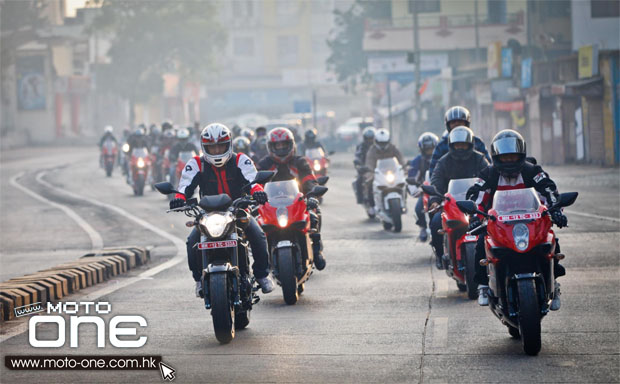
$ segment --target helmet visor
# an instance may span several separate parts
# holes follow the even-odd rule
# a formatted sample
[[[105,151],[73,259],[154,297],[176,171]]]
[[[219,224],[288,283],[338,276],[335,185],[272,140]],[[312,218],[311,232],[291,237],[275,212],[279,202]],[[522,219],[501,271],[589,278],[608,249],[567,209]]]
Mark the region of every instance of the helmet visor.
[[[222,155],[226,153],[229,149],[231,144],[230,141],[226,141],[228,142],[212,143],[205,143],[202,145],[204,153],[214,156]]]
[[[286,141],[270,142],[269,145],[272,153],[273,153],[277,156],[283,158],[287,156],[291,153],[293,147],[293,143],[289,140],[284,140]]]
[[[514,153],[521,154],[525,155],[525,145],[523,141],[515,137],[508,137],[497,140],[491,144],[491,151],[493,156],[498,155]]]
[[[457,143],[464,143],[473,144],[473,138],[468,130],[464,129],[457,129],[459,130],[454,130],[450,132],[449,139],[449,144],[451,145]]]

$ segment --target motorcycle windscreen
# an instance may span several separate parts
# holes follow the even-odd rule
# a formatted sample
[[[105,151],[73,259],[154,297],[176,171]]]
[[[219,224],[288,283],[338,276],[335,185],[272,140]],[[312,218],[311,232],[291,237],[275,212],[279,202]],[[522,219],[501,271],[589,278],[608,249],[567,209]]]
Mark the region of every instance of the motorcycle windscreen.
[[[462,200],[466,200],[466,193],[469,188],[475,184],[478,179],[476,178],[466,178],[462,179],[452,179],[449,183],[447,192],[451,194],[455,199],[457,201]]]
[[[311,159],[320,159],[326,156],[322,148],[312,148],[310,149],[306,149],[305,152],[305,156]]]
[[[525,189],[508,190],[500,191],[496,191],[493,200],[493,207],[497,212],[500,215],[537,212],[541,204],[537,194],[534,188],[527,188]]]
[[[266,183],[264,189],[268,197],[269,204],[274,207],[287,207],[293,204],[299,193],[299,187],[297,181],[294,179],[276,182],[270,182]]]
[[[145,147],[141,148],[134,148],[132,151],[132,156],[135,157],[143,157],[143,158],[148,156],[148,152],[147,148],[143,148]]]
[[[398,160],[394,157],[391,158],[381,159],[377,161],[376,168],[379,172],[384,174],[388,172],[389,171],[393,173],[396,173],[400,166]]]
[[[182,163],[186,164],[189,160],[195,156],[196,156],[194,152],[192,151],[183,151],[179,153],[179,158]]]
[[[113,140],[109,139],[108,139],[104,142],[103,147],[108,153],[110,153],[116,148],[116,144]]]

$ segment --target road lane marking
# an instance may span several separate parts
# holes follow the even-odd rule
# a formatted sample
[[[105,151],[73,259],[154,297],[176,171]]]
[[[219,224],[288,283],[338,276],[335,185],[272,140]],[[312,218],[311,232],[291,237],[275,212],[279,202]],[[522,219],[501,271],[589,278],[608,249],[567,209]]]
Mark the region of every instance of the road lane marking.
[[[435,297],[438,298],[446,298],[448,293],[449,287],[449,281],[445,279],[441,279],[436,282],[436,286]]]
[[[570,210],[564,210],[564,212],[572,215],[576,215],[586,217],[593,218],[610,221],[616,222],[620,222],[620,219],[607,216],[604,216],[586,213]]]
[[[122,281],[110,281],[103,287],[85,295],[85,299],[94,300],[107,295],[145,279],[152,279],[153,276],[176,265],[185,260],[186,246],[185,241],[156,227],[142,219],[129,213],[121,208],[113,205],[101,202],[97,200],[85,197],[52,185],[41,178],[47,172],[43,172],[37,175],[36,181],[42,185],[57,192],[113,211],[119,214],[170,241],[177,247],[177,254],[171,259],[157,266],[148,269],[136,276],[125,279]],[[20,335],[28,330],[28,322],[24,321],[10,329],[6,330],[6,334],[0,335],[0,344],[13,337]],[[37,198],[44,199],[17,183],[17,188]],[[65,208],[64,206],[50,201],[49,203]]]
[[[433,348],[445,348],[447,344],[448,332],[448,317],[438,317],[433,320],[433,340],[432,344]]]
[[[12,177],[10,180],[11,185],[34,198],[42,202],[62,211],[84,230],[91,240],[92,249],[99,249],[103,248],[103,240],[100,234],[86,221],[73,210],[66,206],[52,201],[34,192],[18,183],[17,180],[23,176],[25,172],[20,172]]]

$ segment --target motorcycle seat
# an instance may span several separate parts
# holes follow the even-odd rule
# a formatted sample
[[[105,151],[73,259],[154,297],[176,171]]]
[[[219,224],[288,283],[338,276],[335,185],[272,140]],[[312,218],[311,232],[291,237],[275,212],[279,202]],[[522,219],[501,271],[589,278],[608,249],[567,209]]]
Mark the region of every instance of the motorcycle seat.
[[[226,194],[220,194],[218,195],[210,195],[202,197],[199,203],[199,206],[208,212],[211,211],[222,211],[227,209],[231,205],[232,201],[231,197]]]

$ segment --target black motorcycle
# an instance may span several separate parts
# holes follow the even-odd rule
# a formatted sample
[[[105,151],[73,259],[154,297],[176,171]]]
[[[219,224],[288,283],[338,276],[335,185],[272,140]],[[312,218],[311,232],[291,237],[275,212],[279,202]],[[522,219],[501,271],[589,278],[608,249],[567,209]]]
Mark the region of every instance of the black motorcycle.
[[[201,252],[203,269],[202,282],[202,294],[206,309],[211,309],[214,330],[217,340],[221,343],[228,343],[234,338],[236,329],[244,329],[249,323],[252,306],[258,302],[259,298],[254,292],[259,288],[253,288],[255,280],[249,267],[248,242],[243,231],[249,222],[249,212],[245,209],[257,203],[249,196],[243,196],[233,201],[227,193],[202,197],[199,202],[196,198],[188,200],[185,206],[167,211],[182,212],[195,220],[187,222],[187,226],[198,226],[202,238],[196,246]],[[246,192],[251,185],[257,183],[265,183],[273,177],[274,172],[268,171],[257,172],[256,179],[242,188]],[[156,189],[163,194],[178,193],[168,181],[155,184]]]

